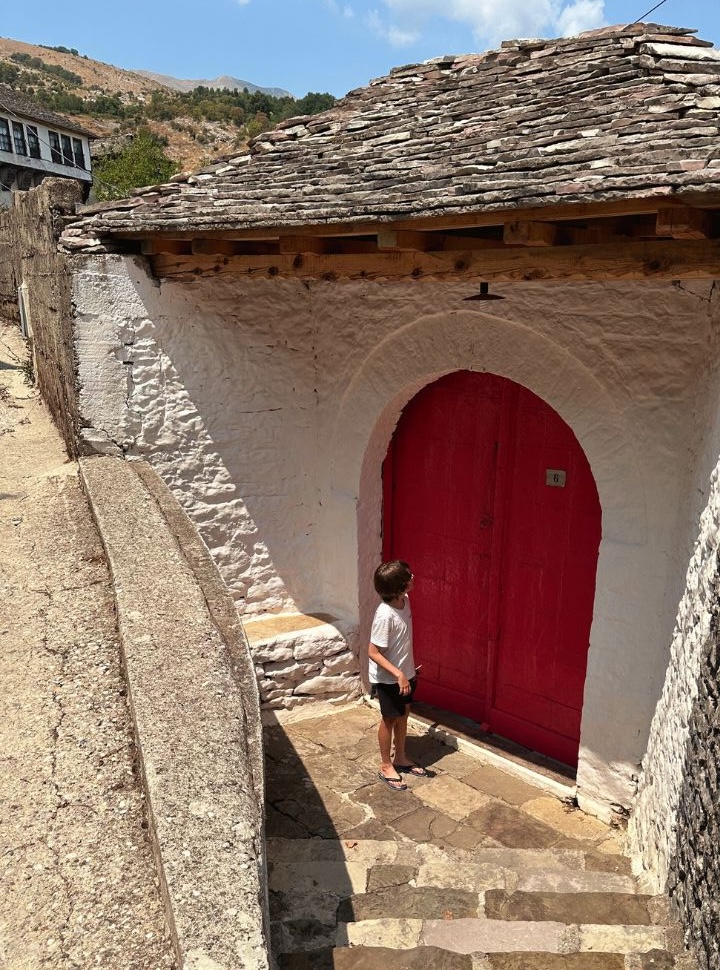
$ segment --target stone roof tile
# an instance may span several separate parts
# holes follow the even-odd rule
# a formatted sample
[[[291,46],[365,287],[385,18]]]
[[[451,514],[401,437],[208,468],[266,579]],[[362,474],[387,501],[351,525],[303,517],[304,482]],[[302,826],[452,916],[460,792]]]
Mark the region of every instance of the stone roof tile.
[[[51,126],[84,135],[93,139],[98,136],[67,118],[37,104],[23,94],[14,90],[6,85],[0,83],[0,112],[20,116],[24,119],[40,121]]]
[[[637,24],[597,30],[570,39],[505,41],[500,50],[438,58],[424,63],[402,66],[350,93],[324,114],[290,119],[252,142],[248,153],[221,159],[199,174],[174,178],[171,185],[137,190],[133,201],[83,209],[82,232],[108,236],[116,232],[193,231],[313,225],[328,223],[458,214],[482,210],[669,195],[687,190],[718,193],[720,186],[716,147],[720,133],[720,52],[685,28]]]

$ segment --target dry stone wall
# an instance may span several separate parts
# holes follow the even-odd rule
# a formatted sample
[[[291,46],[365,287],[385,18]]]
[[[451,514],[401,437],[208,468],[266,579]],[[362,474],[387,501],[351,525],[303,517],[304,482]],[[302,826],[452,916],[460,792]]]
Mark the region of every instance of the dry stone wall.
[[[638,865],[653,892],[669,891],[685,927],[688,941],[707,970],[720,966],[720,808],[718,801],[720,777],[720,714],[718,710],[720,675],[720,454],[720,303],[718,287],[712,288],[705,310],[712,324],[704,367],[699,375],[694,429],[687,442],[693,475],[687,494],[685,536],[678,535],[678,546],[690,548],[684,591],[680,600],[665,681],[652,726],[629,830]]]
[[[62,435],[69,455],[76,456],[79,425],[77,410],[76,378],[70,278],[67,259],[58,251],[56,237],[62,229],[62,217],[72,212],[82,197],[81,184],[68,179],[46,179],[39,187],[28,192],[15,193],[13,206],[0,214],[0,314],[19,325],[18,288],[25,283],[26,306],[32,337],[32,353],[36,379],[49,410]]]

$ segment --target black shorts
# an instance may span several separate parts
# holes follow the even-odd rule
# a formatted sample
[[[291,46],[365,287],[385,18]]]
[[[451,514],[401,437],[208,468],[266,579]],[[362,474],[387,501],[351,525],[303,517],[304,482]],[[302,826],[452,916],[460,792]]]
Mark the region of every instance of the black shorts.
[[[371,695],[379,700],[381,714],[385,717],[403,717],[407,712],[407,707],[412,701],[417,682],[417,678],[410,678],[410,692],[404,695],[400,693],[400,689],[397,683],[390,684],[380,683],[372,684]]]

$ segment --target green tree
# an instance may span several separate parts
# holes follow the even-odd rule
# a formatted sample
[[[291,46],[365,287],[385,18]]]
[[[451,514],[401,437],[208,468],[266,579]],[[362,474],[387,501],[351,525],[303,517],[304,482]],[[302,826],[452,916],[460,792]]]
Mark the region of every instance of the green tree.
[[[164,182],[177,172],[179,166],[165,155],[161,141],[149,129],[138,129],[132,141],[122,151],[99,161],[94,167],[94,194],[98,201],[102,201],[123,198],[129,195],[132,189]]]

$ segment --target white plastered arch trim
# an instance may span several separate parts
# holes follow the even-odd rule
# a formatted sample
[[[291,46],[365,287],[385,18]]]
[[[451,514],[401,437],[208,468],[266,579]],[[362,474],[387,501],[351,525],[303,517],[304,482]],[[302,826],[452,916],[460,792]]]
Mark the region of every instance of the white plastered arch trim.
[[[477,311],[458,310],[424,317],[395,331],[373,349],[356,372],[341,401],[331,438],[331,489],[334,500],[352,497],[366,504],[361,483],[362,466],[376,475],[403,406],[424,386],[444,374],[464,369],[490,372],[508,378],[530,389],[558,412],[574,432],[584,450],[596,480],[603,517],[603,538],[627,544],[645,544],[647,534],[645,490],[636,459],[637,449],[634,437],[616,403],[592,371],[565,347],[525,325]]]

